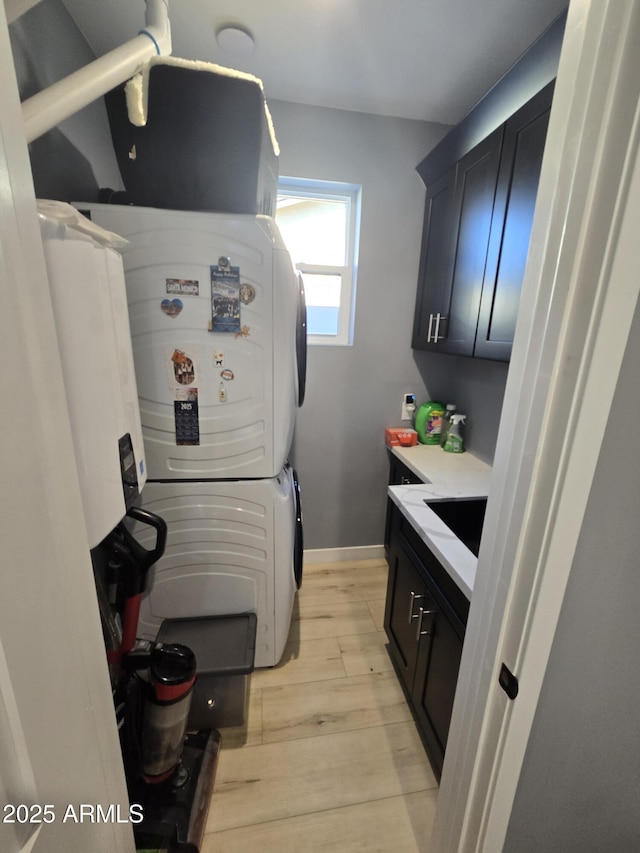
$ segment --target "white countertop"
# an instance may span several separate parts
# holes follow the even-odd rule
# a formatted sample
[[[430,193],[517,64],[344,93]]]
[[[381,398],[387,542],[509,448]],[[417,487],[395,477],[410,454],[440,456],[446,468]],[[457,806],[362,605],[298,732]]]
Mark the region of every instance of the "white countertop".
[[[438,445],[419,445],[411,448],[396,447],[390,448],[393,454],[418,476],[430,482],[414,485],[392,486],[388,487],[388,494],[421,538],[442,564],[469,600],[473,590],[478,559],[449,529],[444,523],[429,507],[424,500],[461,499],[479,498],[488,496],[491,477],[491,467],[469,452],[458,454],[445,453]]]

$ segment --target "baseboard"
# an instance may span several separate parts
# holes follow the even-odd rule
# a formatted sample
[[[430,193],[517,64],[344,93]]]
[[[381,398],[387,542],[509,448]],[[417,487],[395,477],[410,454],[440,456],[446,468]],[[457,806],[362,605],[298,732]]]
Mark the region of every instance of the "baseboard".
[[[359,546],[339,548],[322,549],[304,550],[304,562],[308,564],[317,563],[334,562],[375,559],[385,559],[384,545],[376,545],[372,546]]]

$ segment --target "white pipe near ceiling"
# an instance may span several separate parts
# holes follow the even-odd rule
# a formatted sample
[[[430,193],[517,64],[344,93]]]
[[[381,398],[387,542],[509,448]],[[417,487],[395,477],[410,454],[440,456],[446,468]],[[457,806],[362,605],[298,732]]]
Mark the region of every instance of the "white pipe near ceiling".
[[[136,73],[145,61],[155,55],[171,55],[171,35],[168,11],[168,0],[146,0],[145,26],[138,35],[120,47],[115,49],[23,102],[22,109],[26,139],[31,142]]]

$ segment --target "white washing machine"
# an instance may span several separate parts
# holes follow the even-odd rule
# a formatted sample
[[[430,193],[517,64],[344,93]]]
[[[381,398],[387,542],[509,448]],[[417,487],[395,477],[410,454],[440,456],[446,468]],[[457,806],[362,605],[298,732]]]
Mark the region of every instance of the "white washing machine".
[[[148,588],[142,599],[138,633],[141,638],[154,639],[163,619],[253,612],[257,613],[256,667],[274,666],[281,659],[289,632],[295,593],[301,582],[302,562],[302,524],[298,483],[293,469],[287,464],[277,477],[257,480],[147,482],[142,496],[144,508],[161,516],[167,522],[168,536],[165,554],[151,570]],[[141,544],[150,547],[153,533],[143,529],[135,532]]]

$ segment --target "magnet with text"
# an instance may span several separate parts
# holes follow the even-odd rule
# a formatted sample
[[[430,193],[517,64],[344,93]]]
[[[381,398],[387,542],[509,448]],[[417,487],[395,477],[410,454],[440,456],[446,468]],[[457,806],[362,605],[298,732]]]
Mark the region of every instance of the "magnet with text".
[[[240,272],[239,267],[219,265],[211,266],[211,331],[215,333],[237,333],[240,329]]]
[[[176,279],[170,278],[165,280],[166,292],[169,295],[199,296],[199,280],[181,279]]]

